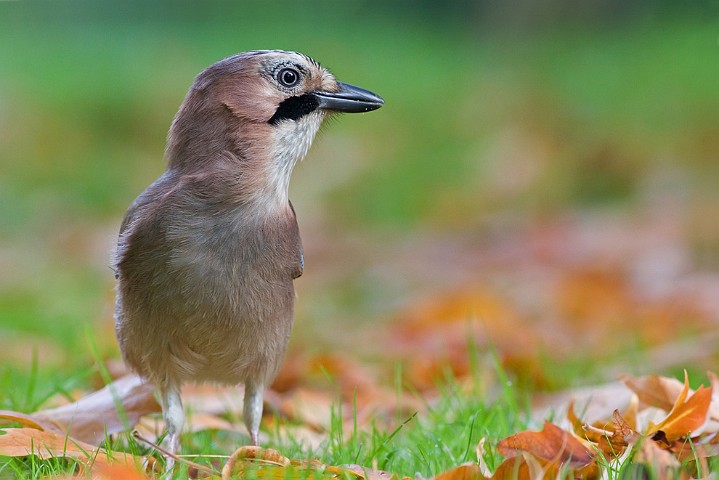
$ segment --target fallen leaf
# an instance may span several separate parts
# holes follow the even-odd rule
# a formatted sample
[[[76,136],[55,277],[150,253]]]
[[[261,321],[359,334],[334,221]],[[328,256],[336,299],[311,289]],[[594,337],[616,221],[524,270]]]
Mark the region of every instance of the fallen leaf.
[[[32,428],[10,428],[0,430],[0,456],[21,457],[33,455],[45,460],[50,458],[63,457],[75,458],[87,467],[117,462],[127,465],[136,465],[141,463],[142,459],[123,452],[108,452],[102,449],[76,439],[51,431],[45,431]]]
[[[334,398],[330,392],[323,390],[315,389],[297,388],[292,391],[284,395],[279,405],[279,412],[292,420],[301,422],[305,425],[317,431],[327,431],[330,425],[332,406]]]
[[[620,377],[621,381],[631,390],[635,392],[641,402],[646,405],[656,407],[669,412],[683,389],[683,384],[676,379],[653,375],[639,378],[625,375]]]
[[[162,410],[153,395],[153,387],[143,381],[140,377],[132,375],[124,377],[72,403],[52,409],[37,411],[29,416],[41,422],[52,422],[70,436],[75,439],[97,445],[103,442],[108,435],[129,430],[135,425],[142,416]],[[122,407],[118,414],[118,406]]]
[[[474,480],[485,479],[488,478],[484,476],[479,464],[471,462],[468,462],[441,473],[434,477],[434,480]]]
[[[710,418],[714,420],[719,421],[719,379],[715,373],[709,370],[707,373],[713,393],[709,411]]]
[[[492,480],[532,480],[530,473],[530,468],[522,455],[509,458],[503,461],[497,468],[492,476]]]
[[[246,477],[259,478],[283,479],[287,480],[312,478],[317,479],[338,479],[348,480],[355,479],[360,480],[365,479],[364,473],[359,473],[347,468],[326,465],[317,460],[307,460],[291,461],[276,450],[250,446],[245,446],[236,450],[226,463],[222,470],[222,480],[227,480]]]
[[[548,462],[557,461],[561,463],[567,463],[573,467],[580,467],[588,465],[593,461],[595,454],[581,442],[577,437],[545,420],[543,430],[539,432],[533,431],[524,431],[501,440],[498,444],[498,449],[505,457],[512,457],[521,452],[527,452]]]
[[[640,436],[630,425],[616,409],[612,417],[613,430],[606,435],[601,436],[597,442],[598,446],[603,453],[608,456],[615,457],[620,456],[625,450],[629,446],[635,443]]]
[[[101,464],[93,469],[93,480],[148,480],[150,477],[133,466],[114,463],[112,464]]]
[[[392,473],[380,470],[370,469],[354,464],[345,464],[338,467],[351,471],[365,480],[393,480],[391,479],[399,480],[399,476]],[[410,480],[410,477],[402,477],[403,480]]]
[[[635,440],[638,434],[633,429],[627,422],[620,414],[618,410],[613,411],[614,437],[622,441],[626,445]]]
[[[11,422],[19,423],[25,427],[41,430],[48,430],[55,431],[62,434],[62,429],[53,422],[41,418],[37,418],[30,414],[7,410],[0,410],[0,419],[5,421],[1,423],[13,423]]]
[[[482,437],[478,443],[476,450],[476,453],[481,474],[486,477],[491,477],[492,473],[487,464],[485,458],[485,444],[487,440],[487,437]]]
[[[649,476],[658,480],[673,479],[677,478],[677,470],[680,466],[679,462],[672,453],[659,447],[656,442],[646,438],[640,445],[633,458],[633,462],[646,465],[654,474]]]
[[[650,424],[649,428],[645,435],[651,436],[661,431],[669,442],[680,438],[695,432],[704,425],[708,418],[709,407],[712,399],[712,387],[708,388],[702,386],[687,399],[689,390],[688,377],[685,370],[685,380],[684,385],[671,410],[666,418],[658,424]]]
[[[188,384],[182,387],[181,395],[183,403],[188,410],[194,412],[202,412],[220,415],[228,414],[241,416],[242,410],[244,388],[241,386],[226,386],[210,384]]]
[[[198,432],[208,430],[236,431],[245,432],[245,428],[244,425],[238,424],[234,424],[216,415],[200,412],[195,412],[190,415],[188,415],[186,425],[183,431],[188,432]]]

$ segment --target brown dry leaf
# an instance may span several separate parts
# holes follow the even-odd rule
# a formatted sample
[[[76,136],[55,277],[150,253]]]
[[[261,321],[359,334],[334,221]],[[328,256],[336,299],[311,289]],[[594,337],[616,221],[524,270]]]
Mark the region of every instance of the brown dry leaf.
[[[537,339],[533,332],[523,328],[522,318],[512,302],[485,286],[470,285],[465,287],[419,299],[397,314],[391,332],[385,339],[390,347],[388,351],[403,359],[411,358],[404,371],[408,383],[420,391],[435,390],[437,379],[443,377],[449,370],[456,377],[461,379],[471,371],[467,353],[468,337],[473,338],[478,345],[490,343],[512,359],[535,349]],[[424,353],[420,356],[416,355],[417,350]],[[524,335],[516,335],[521,329]]]
[[[631,288],[625,274],[617,269],[608,268],[604,265],[586,265],[579,268],[569,269],[565,272],[556,289],[556,306],[562,317],[571,319],[575,328],[586,328],[590,324],[596,328],[615,318],[622,318],[626,312],[632,312]]]
[[[183,386],[181,394],[184,404],[189,411],[209,413],[219,415],[227,414],[228,413],[241,415],[241,411],[244,390],[242,386],[225,386],[209,384],[188,384]]]
[[[6,410],[0,410],[0,423],[5,424],[14,422],[19,423],[25,427],[34,428],[34,429],[55,431],[62,434],[62,429],[54,423],[41,418],[37,418],[32,415],[14,411]]]
[[[707,371],[707,375],[709,379],[713,394],[711,403],[709,411],[710,418],[714,420],[719,421],[719,379],[715,373],[711,371]]]
[[[182,431],[189,432],[197,432],[209,430],[238,431],[245,432],[245,426],[238,424],[234,424],[216,415],[200,412],[195,412],[188,416],[186,426]]]
[[[255,464],[270,465],[278,467],[286,467],[290,465],[290,460],[279,452],[272,449],[263,449],[259,447],[249,446],[245,446],[236,450],[230,457],[225,464],[222,470],[222,480],[228,480],[234,477],[240,477],[250,464]]]
[[[468,462],[441,473],[434,477],[434,480],[474,480],[487,479],[482,472],[479,464],[471,462]]]
[[[160,407],[153,395],[153,387],[145,382],[139,377],[134,375],[124,377],[91,394],[84,397],[73,403],[52,409],[35,412],[30,416],[41,422],[50,422],[75,439],[97,445],[103,442],[106,436],[131,429],[143,415],[160,411]],[[118,414],[117,404],[122,404],[122,415]]]
[[[326,431],[329,427],[330,420],[333,401],[333,397],[331,393],[325,390],[300,388],[296,388],[284,396],[279,405],[279,412],[291,419],[301,422],[307,426],[317,431]]]
[[[629,405],[625,411],[621,414],[621,418],[625,421],[628,427],[632,430],[636,432],[638,427],[639,400],[638,396],[635,394],[631,397]]]
[[[701,444],[689,442],[675,442],[670,449],[679,462],[683,463],[692,461],[698,459],[707,459],[707,458],[719,456],[719,444],[713,443],[701,443]]]
[[[614,434],[611,441],[616,445],[626,446],[635,442],[639,435],[617,410],[613,411]]]
[[[524,431],[501,440],[498,444],[498,451],[507,457],[514,457],[520,452],[527,452],[547,462],[557,461],[563,464],[567,463],[574,468],[589,465],[593,460],[596,454],[588,448],[575,436],[546,420],[542,431]]]
[[[21,457],[33,455],[43,459],[48,459],[56,457],[69,457],[77,459],[87,467],[92,467],[103,464],[108,464],[116,462],[127,465],[133,465],[140,464],[142,459],[122,452],[115,452],[109,453],[102,449],[76,439],[51,431],[44,431],[32,428],[9,428],[0,430],[0,455],[14,457]]]
[[[567,418],[571,424],[574,432],[577,436],[587,435],[583,428],[584,422],[581,421],[574,411],[575,403],[574,399],[571,399],[567,406]]]
[[[633,462],[646,465],[653,470],[654,476],[651,477],[660,480],[677,479],[677,474],[680,464],[673,454],[659,447],[657,443],[647,438],[642,442],[633,458]]]
[[[650,436],[660,431],[662,431],[669,442],[688,435],[695,431],[704,425],[708,418],[708,413],[712,395],[712,388],[706,388],[702,386],[690,397],[687,400],[687,394],[689,389],[688,380],[685,372],[685,384],[673,407],[667,417],[657,425],[650,424],[649,428],[645,435]]]
[[[357,475],[365,480],[391,480],[393,479],[397,480],[401,479],[398,475],[385,471],[365,468],[359,465],[353,464],[347,464],[345,465],[340,465],[339,467],[350,471]],[[402,480],[411,480],[411,477],[402,477]]]
[[[636,393],[639,399],[643,404],[659,408],[668,412],[671,410],[676,400],[683,390],[684,385],[676,379],[653,375],[638,378],[627,375],[619,377],[629,389]]]
[[[316,460],[291,461],[276,450],[247,446],[237,449],[226,463],[222,470],[222,480],[229,480],[235,478],[243,478],[251,471],[252,477],[256,478],[281,479],[290,480],[295,479],[299,480],[311,477],[317,479],[355,479],[360,480],[365,479],[365,474],[346,468],[326,465]]]
[[[626,448],[634,443],[638,439],[639,435],[622,416],[617,409],[613,412],[612,425],[612,430],[601,435],[597,435],[597,439],[593,440],[597,446],[608,458],[619,457],[625,452]]]

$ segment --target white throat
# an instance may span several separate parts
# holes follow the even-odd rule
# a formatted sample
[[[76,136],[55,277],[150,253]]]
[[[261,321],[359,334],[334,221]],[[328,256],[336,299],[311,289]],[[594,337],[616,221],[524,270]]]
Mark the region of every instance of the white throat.
[[[284,120],[274,127],[274,132],[271,140],[270,161],[265,172],[266,178],[266,187],[262,193],[263,198],[258,199],[271,210],[275,208],[287,208],[289,201],[289,184],[294,165],[306,155],[321,124],[324,116],[322,112],[318,111],[304,116],[297,120]]]

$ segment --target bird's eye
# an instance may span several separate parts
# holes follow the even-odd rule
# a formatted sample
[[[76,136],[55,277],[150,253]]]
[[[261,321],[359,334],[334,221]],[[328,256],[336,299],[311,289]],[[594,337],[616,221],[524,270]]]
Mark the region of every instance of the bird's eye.
[[[290,88],[295,86],[299,83],[300,75],[298,71],[292,68],[283,68],[278,72],[276,76],[277,80],[282,86]]]

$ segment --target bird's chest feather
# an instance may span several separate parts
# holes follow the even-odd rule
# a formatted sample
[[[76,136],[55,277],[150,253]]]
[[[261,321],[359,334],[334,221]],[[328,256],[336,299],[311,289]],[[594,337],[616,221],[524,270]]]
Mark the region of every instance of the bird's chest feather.
[[[233,280],[240,283],[251,282],[274,282],[295,279],[294,273],[302,262],[302,248],[297,225],[294,216],[274,217],[258,220],[245,218],[241,215],[224,214],[215,216],[180,226],[173,232],[167,232],[176,246],[170,258],[174,267],[179,270],[186,269],[203,280],[208,281],[215,277],[227,281]]]

